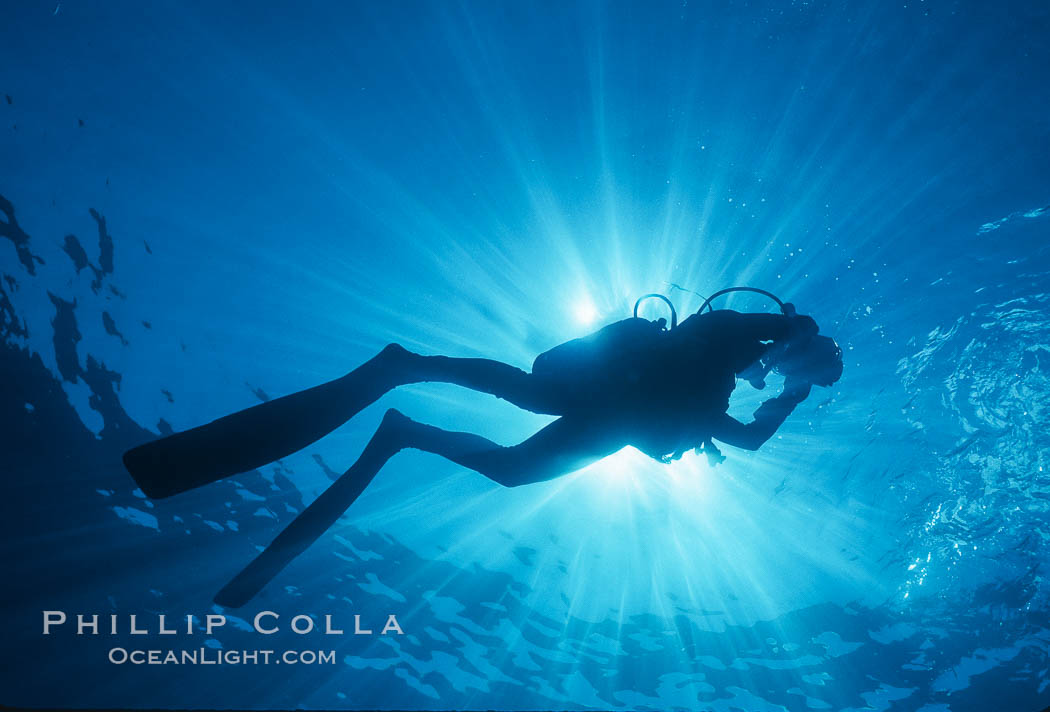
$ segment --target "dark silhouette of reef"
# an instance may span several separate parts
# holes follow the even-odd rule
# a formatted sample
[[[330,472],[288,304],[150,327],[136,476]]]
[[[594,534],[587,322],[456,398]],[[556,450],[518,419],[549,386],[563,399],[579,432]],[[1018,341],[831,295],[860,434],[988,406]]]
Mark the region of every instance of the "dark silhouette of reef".
[[[118,337],[124,346],[128,345],[128,341],[118,329],[114,320],[108,311],[102,311],[102,319],[105,332],[110,335]]]
[[[8,199],[0,195],[0,210],[7,220],[0,220],[0,236],[7,238],[14,244],[19,261],[30,275],[36,275],[36,264],[44,264],[44,260],[30,251],[29,247],[30,237],[20,226],[16,217],[14,207]]]
[[[70,258],[78,275],[85,268],[90,268],[94,275],[91,286],[93,292],[98,293],[106,276],[112,274],[114,269],[114,242],[106,227],[106,218],[93,208],[88,211],[97,225],[99,248],[98,266],[90,263],[86,250],[74,234],[69,234],[65,236],[62,249]],[[112,294],[123,299],[125,295],[114,285],[110,283],[109,288]],[[107,333],[112,333],[107,325]]]
[[[48,295],[56,310],[55,315],[51,321],[53,332],[53,343],[59,372],[63,379],[71,383],[77,383],[82,372],[77,351],[77,343],[83,338],[78,328],[74,312],[77,300],[67,301],[55,295],[49,291]]]
[[[64,238],[63,250],[71,259],[78,275],[89,264],[88,257],[83,247],[75,235],[69,234]]]
[[[187,553],[198,546],[231,546],[232,555],[243,557],[255,549],[246,541],[225,540],[203,520],[228,518],[232,510],[220,503],[191,497],[171,508],[147,508],[124,471],[119,458],[126,447],[156,435],[134,421],[123,408],[117,393],[122,377],[88,352],[82,359],[78,351],[83,345],[77,317],[80,301],[47,292],[55,311],[50,323],[58,377],[50,372],[40,356],[25,343],[31,335],[25,320],[16,311],[9,294],[18,288],[14,276],[5,274],[0,287],[0,423],[0,451],[3,455],[4,500],[11,515],[0,518],[0,580],[4,581],[0,598],[5,617],[5,643],[0,660],[7,681],[20,681],[5,691],[4,703],[91,705],[91,696],[84,697],[87,678],[66,688],[53,686],[55,668],[39,663],[70,651],[38,633],[40,610],[76,607],[100,612],[114,609],[146,611],[181,601],[183,608],[206,612],[208,597],[183,584],[173,568],[195,565]],[[267,517],[246,517],[240,531],[256,542],[269,540],[278,524],[303,506],[301,495],[286,477],[278,472],[269,481],[256,471],[223,488],[222,500],[242,501],[238,489],[266,503]],[[11,203],[0,195],[0,208],[9,217],[2,234],[12,236],[23,271],[32,278],[42,261],[29,251],[30,238],[16,223]],[[85,384],[90,392],[87,404],[103,423],[97,435],[86,426],[64,392],[61,382]],[[126,536],[127,525],[114,513],[119,510],[156,518],[158,528],[135,527],[135,536]],[[172,528],[173,516],[186,519],[175,529],[184,536],[165,536]],[[95,706],[113,705],[112,699],[99,691]],[[97,658],[105,669],[105,649],[84,652]],[[155,428],[162,434],[172,429],[162,418]],[[102,260],[112,273],[112,256]],[[100,234],[107,234],[100,219]],[[36,689],[38,694],[17,694]]]

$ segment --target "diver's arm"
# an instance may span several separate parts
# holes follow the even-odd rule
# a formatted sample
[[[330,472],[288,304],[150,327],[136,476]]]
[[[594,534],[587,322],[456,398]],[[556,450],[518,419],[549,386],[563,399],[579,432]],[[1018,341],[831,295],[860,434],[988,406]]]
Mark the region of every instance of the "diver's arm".
[[[749,340],[762,341],[781,341],[786,339],[792,334],[792,327],[791,318],[781,314],[751,313],[741,313],[733,312],[733,328],[737,335]]]
[[[766,401],[755,411],[754,421],[746,425],[727,414],[723,414],[712,425],[711,434],[713,438],[730,445],[748,450],[758,450],[776,431],[798,404],[808,396],[810,389],[808,384],[787,386],[781,395]]]
[[[675,331],[681,334],[714,334],[721,341],[734,340],[756,342],[769,342],[782,343],[817,333],[818,327],[815,321],[809,316],[796,314],[791,306],[791,315],[766,313],[743,313],[732,310],[717,310],[713,312],[692,315],[683,321]]]

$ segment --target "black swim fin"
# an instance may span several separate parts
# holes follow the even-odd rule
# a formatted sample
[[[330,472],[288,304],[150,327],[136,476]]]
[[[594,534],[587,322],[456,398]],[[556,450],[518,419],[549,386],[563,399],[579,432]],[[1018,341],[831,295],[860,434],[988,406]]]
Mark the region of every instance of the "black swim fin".
[[[304,551],[326,532],[354,502],[362,493],[390,456],[380,455],[366,448],[360,459],[331,485],[281,532],[268,547],[220,591],[216,595],[214,601],[223,607],[236,608],[243,606],[261,590],[296,557]]]
[[[208,424],[136,447],[126,452],[123,457],[125,467],[145,494],[152,498],[168,497],[233,475],[251,470],[291,454],[324,437],[383,395],[389,388],[378,369],[369,368],[371,361],[348,375],[313,388],[269,401],[218,419]]]

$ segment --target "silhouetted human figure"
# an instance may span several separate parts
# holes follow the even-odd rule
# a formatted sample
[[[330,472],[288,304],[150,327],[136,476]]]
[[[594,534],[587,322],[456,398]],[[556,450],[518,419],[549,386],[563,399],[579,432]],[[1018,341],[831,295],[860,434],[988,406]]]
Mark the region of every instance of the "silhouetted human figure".
[[[124,463],[145,493],[153,498],[169,496],[281,458],[321,438],[390,390],[409,383],[446,382],[491,394],[529,411],[561,416],[522,443],[505,447],[472,433],[452,432],[414,421],[391,408],[356,463],[292,523],[260,557],[215,598],[225,605],[242,605],[293,558],[332,525],[391,457],[403,449],[416,449],[437,454],[508,487],[545,481],[577,470],[631,445],[665,463],[696,447],[716,463],[723,459],[711,439],[753,451],[761,447],[815,385],[830,386],[842,375],[841,351],[831,338],[818,335],[817,323],[788,309],[789,315],[747,314],[725,310],[693,315],[670,331],[659,323],[636,318],[617,322],[589,336],[564,344],[536,358],[532,373],[489,359],[418,355],[394,343],[348,375],[320,386],[264,403],[200,427],[127,451]],[[751,423],[742,424],[725,413],[738,376],[762,388],[764,375],[772,366],[785,375],[784,392],[762,404]]]

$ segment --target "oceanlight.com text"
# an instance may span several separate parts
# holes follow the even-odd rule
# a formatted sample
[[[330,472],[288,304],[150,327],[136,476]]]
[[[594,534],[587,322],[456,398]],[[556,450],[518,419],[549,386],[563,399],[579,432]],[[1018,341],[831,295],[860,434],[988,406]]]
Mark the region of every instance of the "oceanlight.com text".
[[[189,650],[159,649],[126,649],[119,646],[109,650],[108,659],[111,664],[122,665],[249,665],[290,664],[319,665],[336,663],[335,650],[329,650],[220,650],[203,647]]]

